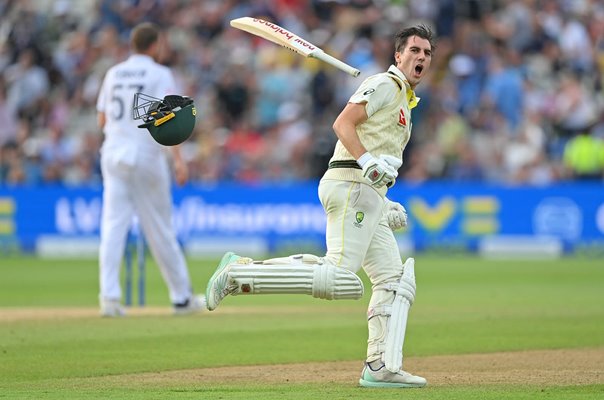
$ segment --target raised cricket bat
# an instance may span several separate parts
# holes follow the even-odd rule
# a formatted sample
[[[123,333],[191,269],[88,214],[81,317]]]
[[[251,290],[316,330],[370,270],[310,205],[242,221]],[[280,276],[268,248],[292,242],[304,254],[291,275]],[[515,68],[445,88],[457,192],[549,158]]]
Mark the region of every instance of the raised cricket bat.
[[[327,54],[321,49],[291,32],[274,23],[255,18],[247,17],[242,17],[230,21],[230,25],[235,28],[242,30],[263,38],[286,48],[306,57],[312,57],[327,63],[355,77],[359,75],[360,71],[341,61],[334,57]]]

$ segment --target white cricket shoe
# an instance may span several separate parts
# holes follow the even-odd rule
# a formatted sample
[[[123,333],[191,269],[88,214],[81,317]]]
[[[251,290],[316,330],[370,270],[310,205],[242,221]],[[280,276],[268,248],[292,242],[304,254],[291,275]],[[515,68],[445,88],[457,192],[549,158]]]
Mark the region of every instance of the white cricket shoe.
[[[103,317],[121,317],[126,316],[126,312],[125,307],[121,304],[120,300],[112,299],[100,299],[100,315]]]
[[[243,258],[231,252],[227,252],[223,256],[216,270],[209,281],[206,290],[207,309],[211,311],[217,308],[219,304],[227,295],[237,291],[237,285],[229,281],[229,266],[234,263]]]
[[[207,310],[207,304],[205,295],[193,295],[183,303],[173,304],[174,315],[185,315],[197,313]]]
[[[384,364],[378,364],[381,365],[377,369],[369,363],[365,363],[365,366],[362,372],[359,384],[364,387],[387,388],[418,388],[426,386],[427,380],[422,377],[413,375],[400,369],[396,374],[386,369]]]

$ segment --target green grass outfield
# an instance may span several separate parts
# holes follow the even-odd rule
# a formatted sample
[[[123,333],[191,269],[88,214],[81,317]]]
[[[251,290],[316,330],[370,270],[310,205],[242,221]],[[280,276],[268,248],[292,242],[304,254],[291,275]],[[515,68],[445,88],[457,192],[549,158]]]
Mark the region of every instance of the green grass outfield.
[[[541,383],[530,380],[506,384],[505,375],[514,371],[502,370],[501,382],[470,382],[448,385],[426,373],[430,385],[423,389],[400,390],[366,389],[356,386],[365,353],[367,295],[360,301],[324,301],[305,296],[248,296],[228,297],[216,312],[178,318],[169,314],[167,292],[153,262],[147,262],[147,299],[151,313],[135,310],[128,318],[104,319],[97,317],[98,272],[94,260],[42,260],[26,257],[0,258],[0,399],[345,399],[604,399],[604,356],[588,383]],[[570,349],[604,354],[604,261],[569,258],[557,261],[490,261],[469,257],[439,258],[419,255],[416,259],[417,297],[410,314],[404,355],[411,361],[410,371],[420,373],[423,360],[437,360],[444,356]],[[343,366],[338,379],[329,378],[329,370],[315,379],[289,380],[285,372],[281,381],[278,366],[268,379],[258,372],[273,365],[318,365],[335,362]],[[190,261],[190,270],[198,292],[202,291],[218,260]],[[572,362],[560,361],[572,371]],[[451,380],[459,372],[451,368]],[[257,376],[242,377],[238,371]]]

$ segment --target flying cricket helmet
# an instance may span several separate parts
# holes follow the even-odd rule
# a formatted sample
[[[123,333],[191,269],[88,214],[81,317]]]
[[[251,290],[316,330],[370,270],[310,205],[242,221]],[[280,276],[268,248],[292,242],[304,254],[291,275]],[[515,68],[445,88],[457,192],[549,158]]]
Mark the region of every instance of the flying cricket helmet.
[[[162,100],[142,93],[136,93],[134,97],[133,116],[135,120],[141,119],[144,123],[137,127],[147,129],[155,141],[165,146],[172,146],[180,144],[190,137],[194,129],[196,117],[196,111],[193,100],[188,97],[176,95],[167,95]]]

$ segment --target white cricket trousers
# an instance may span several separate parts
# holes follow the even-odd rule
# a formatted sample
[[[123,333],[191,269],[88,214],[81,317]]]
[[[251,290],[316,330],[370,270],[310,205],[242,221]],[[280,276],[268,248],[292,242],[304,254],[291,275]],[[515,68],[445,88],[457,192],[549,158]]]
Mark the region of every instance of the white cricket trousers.
[[[368,317],[372,310],[385,304],[390,305],[394,299],[394,293],[373,290],[378,285],[400,282],[403,270],[403,265],[397,243],[393,233],[389,226],[384,212],[385,206],[384,198],[375,190],[367,184],[356,182],[322,179],[319,186],[319,197],[327,215],[326,237],[327,247],[326,259],[333,264],[357,273],[362,267],[372,283],[372,294],[368,309]],[[368,319],[367,363],[381,358],[381,347],[386,337],[388,318],[377,317]]]
[[[124,162],[123,158],[106,151],[101,156],[104,189],[101,228],[101,240],[99,253],[100,281],[100,298],[120,300],[122,295],[120,280],[120,270],[128,233],[134,216],[136,214],[152,255],[157,263],[168,288],[171,302],[182,303],[192,295],[191,283],[184,255],[176,238],[172,222],[172,204],[170,172],[166,156],[162,153],[146,154],[140,150],[132,162]]]
[[[322,179],[319,185],[319,198],[325,210],[327,216],[326,237],[327,252],[325,258],[334,265],[342,267],[356,273],[363,267],[373,286],[394,281],[400,277],[402,273],[403,266],[397,242],[392,231],[389,227],[384,212],[385,202],[381,195],[367,184],[349,181]]]

